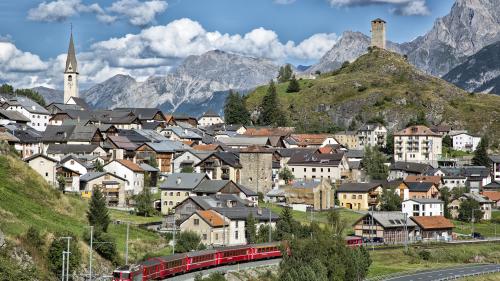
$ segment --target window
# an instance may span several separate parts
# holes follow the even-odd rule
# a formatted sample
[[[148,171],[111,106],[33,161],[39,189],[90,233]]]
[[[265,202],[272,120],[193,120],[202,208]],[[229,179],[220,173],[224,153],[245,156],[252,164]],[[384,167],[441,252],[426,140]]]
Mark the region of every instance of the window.
[[[235,231],[235,239],[238,239],[238,231]]]
[[[306,172],[306,168],[304,168],[304,172]]]
[[[173,196],[173,192],[170,192],[170,196]]]
[[[294,168],[292,168],[292,172],[294,172]]]
[[[316,172],[316,168],[312,168],[312,172]]]
[[[203,234],[203,240],[207,240],[207,234]]]
[[[215,240],[218,240],[219,238],[219,236],[217,232],[215,235]]]
[[[173,201],[169,201],[169,205],[172,206],[173,205]]]
[[[180,192],[177,192],[176,196],[180,196]]]
[[[45,176],[48,177],[48,172],[47,173],[46,171]]]
[[[328,168],[328,172],[330,172],[330,168]]]
[[[194,225],[199,225],[199,219],[194,219]]]
[[[356,199],[356,195],[353,194],[351,198],[354,199]]]
[[[321,172],[323,172],[323,168],[321,168]]]
[[[343,196],[343,199],[346,199],[347,197],[347,195],[345,193]]]
[[[358,199],[362,199],[362,195],[358,195]]]

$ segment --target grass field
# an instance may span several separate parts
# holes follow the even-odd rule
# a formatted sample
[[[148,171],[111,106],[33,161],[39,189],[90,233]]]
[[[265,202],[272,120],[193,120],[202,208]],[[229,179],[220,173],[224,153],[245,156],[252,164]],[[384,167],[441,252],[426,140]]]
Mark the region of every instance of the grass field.
[[[135,224],[140,224],[156,222],[161,222],[163,217],[159,216],[154,216],[150,217],[138,216],[134,214],[132,214],[128,213],[130,212],[113,209],[109,209],[109,212],[112,220],[114,221],[129,222]]]
[[[500,243],[487,243],[483,244],[474,244],[439,246],[428,247],[418,246],[414,247],[406,254],[403,249],[390,249],[370,252],[373,262],[370,268],[369,277],[386,275],[394,273],[404,272],[408,272],[427,269],[440,268],[476,262],[487,263],[496,263],[500,262]],[[419,254],[423,250],[429,251],[430,255],[428,260],[423,260]]]
[[[495,273],[497,274],[490,274],[479,276],[473,277],[469,277],[458,279],[456,280],[461,281],[496,281],[500,280],[500,273]]]

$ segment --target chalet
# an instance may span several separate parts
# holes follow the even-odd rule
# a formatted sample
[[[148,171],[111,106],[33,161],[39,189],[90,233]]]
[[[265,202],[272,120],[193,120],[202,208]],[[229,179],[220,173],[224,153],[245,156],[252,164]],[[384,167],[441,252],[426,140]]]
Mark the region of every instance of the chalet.
[[[100,188],[104,195],[109,206],[115,206],[126,207],[126,196],[125,187],[128,182],[128,180],[114,174],[107,172],[90,172],[80,177],[80,190],[82,193],[82,197],[86,198],[90,198],[93,188]]]
[[[189,148],[187,146],[179,142],[168,140],[167,141],[157,142],[147,142],[139,146],[135,149],[136,153],[136,158],[137,162],[145,162],[149,163],[152,159],[156,159],[157,164],[159,169],[161,173],[172,173],[172,163],[174,158],[177,153],[181,153]]]
[[[24,116],[24,115],[17,111],[0,109],[0,125],[6,125],[12,123],[17,123],[27,125],[28,122],[30,122],[30,119]]]
[[[57,163],[58,165],[58,160],[42,154],[35,154],[23,160],[34,170],[38,173],[51,185],[55,187],[57,186],[56,169]]]
[[[411,217],[411,220],[417,225],[415,235],[417,240],[429,240],[444,241],[448,241],[452,239],[452,233],[454,226],[452,222],[443,216],[438,216],[417,216]]]
[[[124,191],[127,193],[135,195],[140,193],[144,187],[144,175],[145,171],[141,167],[135,163],[129,160],[117,159],[119,160],[114,160],[104,165],[103,169],[107,172],[117,175],[127,180]]]
[[[194,166],[196,167],[200,167],[201,172],[206,174],[212,179],[216,179],[231,180],[237,183],[240,183],[242,165],[240,163],[238,156],[232,152],[214,152]]]
[[[88,155],[106,157],[107,155],[106,153],[100,146],[91,144],[89,145],[65,144],[49,144],[46,149],[45,153],[49,156],[55,159],[61,159],[65,156],[71,154],[80,157]]]
[[[80,178],[81,174],[77,171],[71,169],[60,164],[56,166],[56,172],[58,184],[58,185],[62,184],[59,181],[59,177],[62,177],[64,180],[64,191],[67,192],[71,192],[78,193],[80,190]]]
[[[383,186],[379,183],[343,183],[337,190],[337,197],[340,203],[340,206],[348,209],[359,210],[367,210],[376,208],[380,203],[379,198],[383,191]]]
[[[416,234],[416,225],[414,221],[408,218],[406,214],[399,212],[369,212],[356,221],[353,225],[355,235],[361,237],[372,240],[377,240],[382,241],[386,244],[402,244],[408,241],[414,241]]]
[[[434,198],[434,199],[439,197],[439,190],[437,186],[432,182],[412,182],[402,181],[396,190],[396,193],[400,196],[401,200],[416,199],[426,199],[424,198],[430,199]]]
[[[186,169],[191,169],[196,172],[199,172],[199,167],[194,168],[199,162],[209,156],[213,151],[204,151],[188,150],[183,152],[182,152],[175,157],[172,162],[173,172],[175,173],[179,173]]]
[[[193,191],[201,182],[209,179],[206,174],[192,173],[173,173],[168,176],[166,180],[160,185],[161,195],[161,212],[165,215],[171,212],[176,205],[183,201],[191,195],[195,195]]]

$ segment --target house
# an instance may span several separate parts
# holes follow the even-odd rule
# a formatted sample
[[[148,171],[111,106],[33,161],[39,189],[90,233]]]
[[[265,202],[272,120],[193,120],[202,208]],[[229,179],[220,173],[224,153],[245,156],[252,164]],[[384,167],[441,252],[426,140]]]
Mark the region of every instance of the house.
[[[158,179],[159,169],[152,166],[148,164],[144,163],[140,163],[139,166],[143,169],[145,174],[145,178],[144,183],[145,187],[157,187],[157,183]]]
[[[317,147],[317,148],[332,144],[339,144],[333,135],[327,134],[291,134],[289,137],[285,138],[285,143],[286,147],[290,148],[305,147]]]
[[[199,173],[201,168],[195,166],[202,160],[209,156],[213,151],[205,151],[187,150],[175,156],[172,162],[173,173],[181,173],[185,169],[191,170],[191,169],[195,172]]]
[[[481,195],[492,201],[492,204],[493,208],[497,208],[497,210],[500,206],[500,191],[490,190],[486,190],[482,192],[481,191]]]
[[[200,143],[202,139],[202,136],[196,133],[192,130],[187,128],[177,127],[168,127],[162,131],[162,135],[163,134],[171,140],[178,141],[192,141],[196,144]]]
[[[202,243],[207,246],[220,246],[227,245],[227,239],[229,235],[229,220],[218,213],[212,210],[197,210],[180,223],[180,231],[192,231],[196,233],[200,236]]]
[[[406,128],[398,132],[394,133],[394,161],[401,161],[419,163],[428,164],[434,167],[437,167],[437,162],[440,158],[442,154],[442,136],[434,132],[425,126],[418,125]]]
[[[97,127],[92,126],[72,125],[62,125],[58,126],[54,125],[48,125],[43,133],[42,138],[43,143],[46,145],[53,143],[62,143],[83,145],[88,144],[100,144],[104,139],[102,134]]]
[[[130,141],[127,137],[118,135],[114,135],[107,137],[105,146],[109,147],[112,153],[112,159],[133,159],[135,155],[135,150],[137,149],[138,145]]]
[[[359,128],[356,134],[357,138],[358,145],[358,149],[362,149],[368,147],[385,147],[387,140],[387,132],[388,132],[386,127],[380,124],[376,123],[369,123],[365,124]]]
[[[90,172],[80,177],[80,190],[82,193],[82,197],[86,198],[90,198],[92,194],[93,188],[99,188],[105,196],[108,206],[113,206],[126,207],[128,199],[126,194],[125,187],[128,183],[128,180],[109,172]]]
[[[97,110],[92,112],[92,119],[91,119],[94,124],[105,124],[114,125],[116,128],[125,130],[138,129],[142,128],[141,124],[141,120],[133,113],[129,111],[109,110]]]
[[[414,221],[410,219],[407,215],[401,212],[369,212],[356,221],[353,225],[355,235],[372,240],[374,239],[382,241],[386,244],[401,244],[415,240],[416,232],[416,225]]]
[[[486,167],[482,166],[464,166],[463,168],[465,177],[467,178],[466,185],[470,190],[472,192],[478,193],[485,186],[492,182],[491,181],[490,169]]]
[[[415,216],[410,219],[417,225],[415,235],[417,240],[421,240],[450,241],[452,238],[452,233],[454,226],[452,222],[444,217],[445,216]]]
[[[344,152],[329,154],[318,154],[314,151],[304,150],[306,151],[295,152],[290,158],[287,163],[288,168],[290,169],[296,179],[310,180],[319,179],[327,179],[332,183],[347,177],[349,173],[349,168]]]
[[[249,147],[240,149],[239,154],[239,161],[242,167],[241,170],[241,177],[240,182],[255,192],[264,194],[271,190],[273,183],[273,162],[275,155],[274,149],[269,149],[265,147],[255,146],[249,146]]]
[[[340,206],[348,209],[359,210],[366,210],[373,209],[379,206],[380,203],[379,198],[383,191],[383,187],[381,183],[345,183],[341,184],[337,191],[337,197],[339,201]]]
[[[434,125],[430,127],[431,130],[436,133],[444,137],[445,136],[449,134],[452,130],[452,127],[447,125]]]
[[[161,195],[161,212],[165,215],[171,212],[176,205],[183,201],[191,195],[194,195],[193,191],[195,187],[199,185],[202,181],[210,179],[206,174],[188,173],[174,173],[169,175],[166,180],[160,185]]]
[[[27,124],[36,130],[40,131],[44,131],[48,124],[51,115],[46,109],[34,101],[26,97],[18,96],[19,97],[12,98],[8,100],[2,105],[3,109],[11,111],[16,111],[20,113],[25,117],[30,120]]]
[[[466,177],[463,169],[461,168],[439,168],[435,169],[432,169],[427,172],[427,175],[434,176],[440,176],[442,179],[443,183],[443,187],[447,187],[449,190],[453,190],[455,188],[461,187],[465,187],[466,185],[467,177]]]
[[[433,183],[439,190],[443,186],[444,182],[441,176],[428,176],[426,175],[420,176],[408,175],[404,180],[404,181],[409,182],[429,182]]]
[[[182,114],[176,114],[172,116],[171,117],[172,120],[169,122],[172,122],[177,125],[179,125],[179,123],[185,123],[195,128],[199,125],[198,124],[197,118]]]
[[[71,170],[72,169],[66,167],[59,164],[56,168],[56,176],[59,186],[59,179],[61,176],[64,180],[64,191],[66,192],[79,193],[80,189],[80,178],[81,174],[77,171]]]
[[[271,142],[269,138],[270,137],[263,137],[243,136],[236,136],[232,137],[221,137],[217,138],[218,141],[224,145],[231,148],[243,148],[251,146],[271,146]]]
[[[240,184],[235,183],[229,180],[203,180],[191,191],[197,196],[205,196],[215,194],[233,194],[239,197],[240,199],[248,201],[248,205],[257,206],[258,202],[258,194],[252,190]]]
[[[73,154],[69,154],[60,160],[60,164],[70,170],[78,172],[81,176],[87,173],[89,169],[88,165]]]
[[[412,182],[402,181],[396,189],[396,193],[400,196],[401,200],[416,199],[426,199],[424,198],[430,199],[439,197],[439,191],[437,186],[432,182],[422,182],[418,181],[416,182]]]
[[[36,154],[24,159],[32,169],[38,173],[52,186],[57,187],[56,169],[57,163],[58,165],[58,160],[42,154]]]
[[[356,149],[359,147],[358,140],[357,132],[353,131],[341,131],[334,134],[334,138],[336,139],[339,144],[345,147],[350,150],[352,149]]]
[[[144,175],[145,171],[141,167],[135,163],[129,160],[118,159],[112,161],[103,166],[104,171],[109,172],[113,174],[123,178],[127,180],[124,191],[128,194],[133,195],[139,194],[143,190],[144,186]]]
[[[491,161],[492,165],[492,180],[495,181],[500,181],[500,155],[492,155],[488,157]]]
[[[291,206],[295,205],[312,206],[314,210],[319,211],[334,208],[335,202],[335,192],[332,187],[331,183],[328,180],[324,179],[323,180],[307,181],[296,181],[279,189],[283,192],[283,196],[287,204]],[[267,193],[270,198],[269,192],[272,194],[276,192],[276,190],[271,190]]]
[[[402,212],[407,214],[410,217],[415,216],[443,216],[444,212],[444,202],[438,199],[433,198],[427,199],[429,198],[422,198],[418,199],[409,199],[402,202]]]
[[[200,167],[200,171],[208,175],[210,179],[220,179],[231,180],[237,183],[240,183],[242,166],[239,159],[237,155],[232,152],[213,152],[208,156],[195,165],[195,167]]]
[[[224,121],[220,115],[210,110],[207,110],[198,120],[198,125],[202,127],[211,126],[217,124],[222,124],[225,122]]]
[[[65,156],[71,154],[80,157],[90,155],[103,157],[107,157],[107,153],[104,149],[97,145],[87,145],[65,144],[49,144],[46,148],[45,153],[49,156],[55,159],[61,159]]]
[[[475,136],[471,134],[467,133],[457,133],[459,134],[452,135],[452,145],[454,150],[466,151],[470,152],[475,151],[481,139],[481,137]]]
[[[174,211],[174,217],[177,219],[182,220],[190,216],[194,211],[199,210],[211,210],[215,208],[232,208],[241,207],[239,208],[250,207],[247,201],[240,199],[237,195],[233,194],[214,194],[209,196],[190,196],[186,198],[181,202],[175,206]]]
[[[28,125],[26,124],[31,121],[30,120],[30,119],[24,116],[24,115],[17,111],[0,109],[0,125],[6,125],[12,123],[16,123]]]
[[[176,141],[166,140],[168,141],[156,142],[147,142],[139,146],[135,149],[136,153],[136,158],[138,162],[146,162],[150,163],[151,159],[156,159],[156,161],[161,173],[172,173],[172,162],[176,154],[184,151],[189,148],[185,145]]]
[[[114,111],[120,111],[128,113],[131,113],[138,118],[138,120],[142,123],[149,123],[158,122],[162,123],[167,121],[167,120],[166,116],[162,113],[162,111],[157,108],[115,108]]]
[[[10,134],[18,140],[12,144],[14,148],[20,154],[22,158],[26,158],[36,154],[42,153],[43,151],[41,140],[42,140],[42,133],[28,126],[18,123],[3,125],[3,127],[0,127],[2,131]]]
[[[480,209],[483,213],[483,217],[479,220],[491,220],[492,216],[492,210],[493,202],[486,197],[482,195],[475,193],[464,193],[462,196],[454,200],[447,205],[450,211],[450,215],[455,219],[459,217],[459,210],[462,203],[467,200],[473,200],[478,202],[480,206]]]
[[[389,173],[388,180],[390,181],[399,179],[403,179],[411,175],[417,176],[421,175],[425,175],[428,170],[432,169],[432,166],[425,164],[409,162],[397,161],[390,165],[389,169]]]

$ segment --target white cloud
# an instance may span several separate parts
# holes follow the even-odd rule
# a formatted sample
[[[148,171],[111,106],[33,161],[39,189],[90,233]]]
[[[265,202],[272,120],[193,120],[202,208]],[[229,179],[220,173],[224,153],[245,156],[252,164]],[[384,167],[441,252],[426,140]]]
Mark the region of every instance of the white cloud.
[[[86,5],[82,3],[82,0],[57,0],[49,2],[42,2],[36,7],[28,10],[28,20],[47,22],[63,21],[71,17],[76,16],[82,13],[87,13],[94,14],[99,21],[106,23],[111,23],[115,21],[119,18],[123,18],[127,20],[132,24],[142,26],[154,23],[156,15],[165,11],[168,5],[166,1],[160,0],[154,0],[142,2],[137,0],[119,0],[113,3],[108,8],[104,9],[97,3]]]
[[[166,1],[155,0],[143,2],[136,0],[119,0],[111,5],[111,6],[108,10],[122,16],[124,16],[129,19],[129,22],[134,25],[143,26],[154,22],[156,15],[165,11],[168,5]]]
[[[199,55],[211,50],[217,49],[248,56],[270,59],[280,64],[286,62],[310,62],[318,59],[334,45],[337,39],[335,34],[318,33],[297,43],[291,41],[281,42],[276,32],[261,27],[252,30],[245,34],[231,34],[205,30],[198,22],[185,18],[167,24],[149,27],[136,34],[128,34],[122,37],[105,40],[93,44],[88,51],[77,53],[81,87],[85,88],[93,84],[101,82],[117,74],[128,74],[139,80],[144,80],[151,75],[165,75],[183,59],[191,55]],[[9,81],[15,85],[28,86],[44,85],[50,87],[61,88],[66,55],[65,53],[44,62],[34,55],[20,51],[11,43],[2,43],[11,45],[9,50],[0,51],[0,77]],[[33,70],[29,77],[13,71],[22,69],[26,70]],[[7,64],[11,69],[5,69]],[[9,58],[7,63],[4,57]]]
[[[392,12],[399,15],[410,16],[417,15],[422,16],[431,14],[425,0],[326,0],[333,6],[339,7],[348,6],[354,6],[377,5],[390,5],[393,7],[389,10]]]
[[[0,42],[0,73],[11,72],[31,72],[38,71],[46,69],[46,65],[38,56],[33,54],[29,52],[24,52],[18,49],[13,43],[7,42]]]

